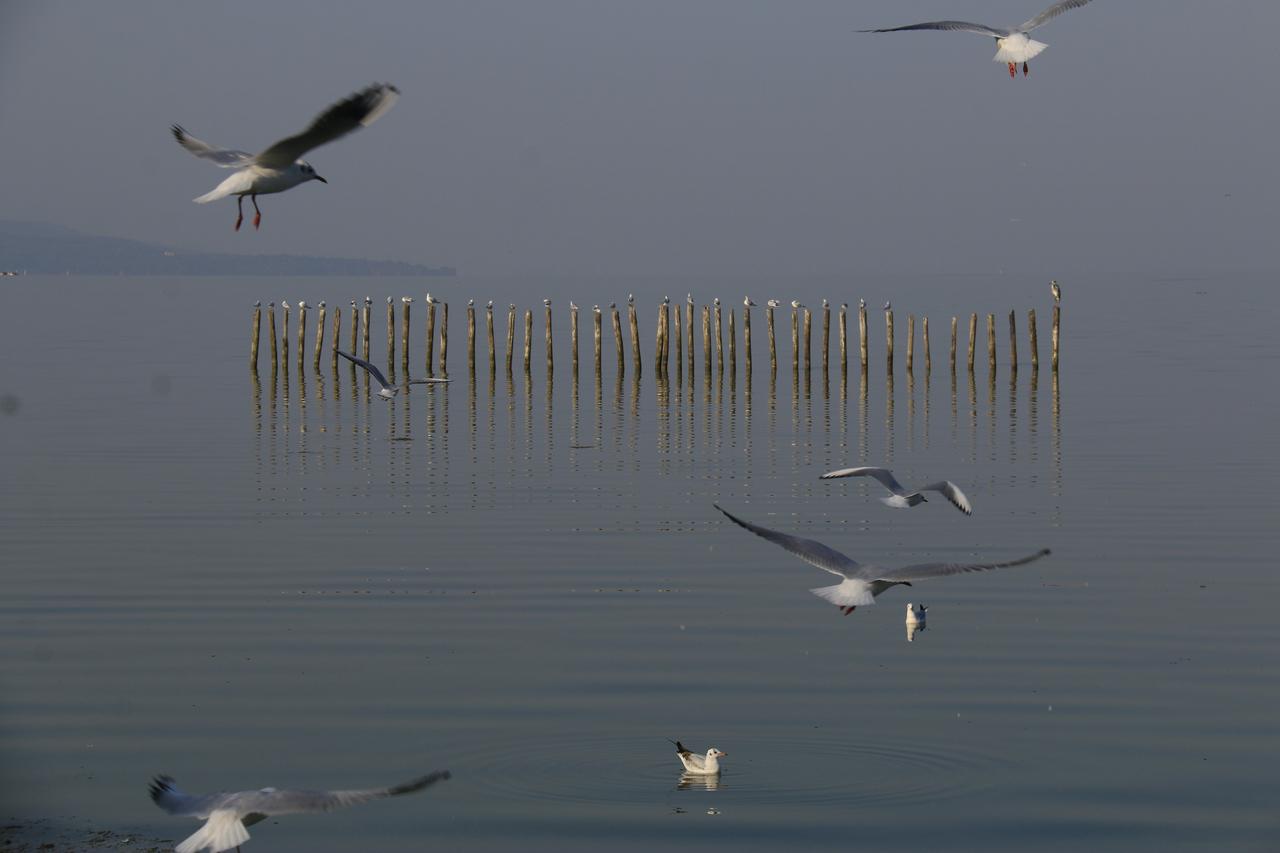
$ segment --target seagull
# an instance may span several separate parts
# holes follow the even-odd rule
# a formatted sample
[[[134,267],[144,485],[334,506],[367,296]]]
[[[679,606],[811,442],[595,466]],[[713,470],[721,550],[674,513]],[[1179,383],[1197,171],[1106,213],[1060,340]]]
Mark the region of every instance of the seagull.
[[[767,307],[773,309],[781,307],[781,302],[777,299],[771,299],[767,300]]]
[[[864,298],[860,298],[859,301],[859,306],[860,310],[865,308],[866,304]]]
[[[325,308],[327,303],[323,300],[321,300],[319,304],[320,309],[321,308]]]
[[[269,787],[254,791],[224,792],[202,795],[190,795],[179,790],[169,776],[156,776],[150,787],[150,795],[157,806],[172,814],[207,820],[200,829],[175,847],[176,853],[219,852],[238,848],[250,838],[246,827],[276,815],[326,812],[336,808],[419,791],[452,776],[448,770],[434,772],[403,784],[378,789],[338,791],[280,790]]]
[[[390,385],[383,374],[375,365],[364,359],[353,356],[341,350],[336,350],[337,354],[345,358],[368,371],[381,386],[378,395],[389,400],[394,399],[401,389],[407,385],[422,384],[446,383],[452,380],[445,378],[432,378],[412,380],[407,380],[404,386],[394,386]]]
[[[402,296],[401,299],[402,303],[407,304],[405,305],[412,303],[414,300],[414,298],[410,296]]]
[[[893,493],[892,496],[879,499],[886,505],[897,508],[909,508],[928,501],[920,492],[927,491],[935,491],[941,493],[945,498],[966,515],[972,515],[972,507],[968,499],[960,489],[950,481],[946,480],[930,484],[911,491],[906,490],[896,479],[890,469],[875,467],[854,467],[827,472],[819,479],[833,479],[849,477],[868,476],[873,477]]]
[[[665,306],[669,305],[670,301],[669,295],[668,297],[664,295],[662,304]]]
[[[255,300],[254,307],[256,308],[261,306],[261,304],[260,300],[256,301]]]
[[[629,293],[627,299],[629,305],[634,304],[634,298],[633,294]]]
[[[883,310],[887,312],[892,310],[891,301],[887,300],[886,301],[883,306]]]
[[[914,30],[931,30],[964,31],[990,36],[996,39],[998,50],[992,60],[1007,63],[1010,78],[1016,78],[1017,63],[1021,62],[1024,78],[1029,74],[1028,61],[1043,51],[1048,45],[1029,38],[1028,33],[1064,12],[1087,4],[1091,0],[1061,0],[1031,19],[1016,27],[999,28],[959,21],[935,21],[883,29],[862,30],[861,32],[881,33]]]
[[[434,299],[428,291],[425,296],[425,300],[428,305],[432,305],[436,304],[439,300]]]
[[[337,139],[361,127],[370,125],[393,106],[400,93],[391,84],[374,84],[332,105],[314,119],[310,126],[300,133],[281,139],[256,155],[238,150],[218,148],[189,135],[180,125],[173,124],[170,131],[181,146],[193,154],[224,168],[237,168],[236,172],[211,191],[193,200],[197,203],[207,203],[232,195],[237,196],[238,215],[234,228],[238,232],[243,221],[242,201],[249,194],[255,210],[254,229],[260,226],[261,213],[256,201],[257,195],[283,192],[307,181],[316,180],[328,184],[301,156],[308,151]]]
[[[743,297],[744,298],[743,302],[744,306],[748,308],[756,306],[756,304],[749,295]]]
[[[694,305],[694,300],[692,294],[688,292],[687,297],[687,304],[691,306]]]
[[[805,306],[798,300],[792,300],[791,305],[792,309],[798,309]]]
[[[576,312],[580,309],[574,301],[570,300],[569,302],[569,306],[572,312]]]
[[[552,301],[548,298],[544,298],[543,302],[545,307],[550,307]]]
[[[1051,290],[1055,303],[1060,302],[1061,296],[1061,290],[1060,286],[1056,280],[1051,280]]]
[[[822,306],[824,310],[829,308],[829,302],[827,298],[823,298],[822,301]]]
[[[715,504],[717,509],[732,521],[747,530],[782,547],[812,565],[843,578],[838,585],[811,589],[812,593],[840,607],[847,617],[858,606],[874,604],[875,597],[897,584],[911,586],[911,582],[941,576],[1025,565],[1049,554],[1050,549],[1043,549],[1029,556],[1008,562],[963,564],[957,563],[927,563],[895,568],[884,568],[870,564],[860,564],[843,554],[819,542],[792,536],[756,525],[736,517]]]
[[[393,297],[387,295],[386,300],[387,305],[391,305],[393,301]]]
[[[612,301],[609,305],[609,309],[616,311],[616,303]]]
[[[716,307],[719,307],[721,304],[721,300],[717,297],[718,298],[714,298],[713,302]]]
[[[486,308],[488,309],[486,310],[492,311],[494,304],[493,300],[488,300]]]
[[[474,308],[474,299],[468,299],[467,307],[470,308]]]
[[[717,759],[728,754],[713,747],[707,750],[705,756],[690,752],[677,740],[672,742],[676,747],[678,756],[687,773],[705,776],[717,775],[721,771]]]
[[[601,312],[600,308],[598,304],[594,304],[592,309],[595,314],[600,314]]]

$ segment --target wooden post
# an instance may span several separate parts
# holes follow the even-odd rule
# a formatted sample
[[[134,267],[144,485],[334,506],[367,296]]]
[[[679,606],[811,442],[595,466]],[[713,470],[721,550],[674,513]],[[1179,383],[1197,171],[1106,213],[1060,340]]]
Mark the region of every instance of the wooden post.
[[[327,311],[326,302],[322,300],[319,304],[319,308],[315,338],[313,360],[313,369],[319,371],[320,359],[322,354],[326,315]]]
[[[439,371],[442,377],[447,377],[447,353],[449,322],[449,302],[443,302],[442,307],[440,330]]]
[[[510,303],[507,320],[506,353],[506,363],[507,373],[511,374],[514,348],[515,333],[516,305]]]
[[[370,354],[370,334],[371,312],[371,298],[366,295],[362,311],[362,323],[361,354],[364,359],[368,361]]]
[[[618,373],[618,379],[620,383],[625,371],[624,347],[621,326],[621,321],[619,312],[615,304],[610,304],[612,321],[616,346]]]
[[[842,375],[847,374],[847,304],[842,303],[839,313],[839,317],[838,321],[839,329],[840,362]]]
[[[342,312],[340,306],[336,306],[333,316],[332,343],[330,350],[331,369],[336,371],[338,359],[337,351],[340,347],[341,335],[341,322]]]
[[[728,357],[729,369],[731,377],[736,377],[736,343],[735,314],[734,309],[730,308],[728,315],[727,335],[728,343]]]
[[[578,341],[579,315],[578,306],[570,301],[570,332],[571,354],[571,363],[572,373],[576,376],[578,372],[579,364],[579,350]]]
[[[298,306],[297,347],[296,357],[297,361],[297,369],[299,374],[303,373],[305,356],[306,320],[306,316],[307,306],[305,301],[299,301]]]
[[[275,308],[275,302],[269,302],[268,309],[268,333],[270,341],[271,362],[273,374],[278,368],[278,347]]]
[[[922,343],[924,351],[925,367],[926,377],[931,371],[931,349],[930,342],[929,321],[928,317],[923,317],[922,339]]]
[[[690,383],[693,382],[695,360],[694,343],[694,303],[691,294],[687,298],[685,313],[686,353]]]
[[[668,298],[664,297],[663,306],[663,321],[662,371],[665,376],[669,372],[671,325],[671,306]]]
[[[954,378],[956,371],[957,341],[958,335],[958,318],[954,315],[951,320],[950,355],[950,370]]]
[[[885,311],[886,331],[886,355],[887,361],[886,365],[888,374],[892,375],[894,368],[895,335],[894,326],[894,312],[890,309]]]
[[[967,353],[967,370],[971,373],[973,372],[975,363],[976,338],[977,330],[977,314],[972,312],[969,323],[969,337]]]
[[[281,364],[287,375],[289,364],[290,307],[288,301],[282,301],[283,308],[281,338]]]
[[[746,376],[749,378],[752,372],[752,345],[751,322],[751,304],[749,300],[744,302],[743,315],[743,344]],[[747,388],[750,388],[749,379]]]
[[[1018,357],[1016,339],[1016,325],[1015,312],[1011,310],[1009,314],[1009,358],[1010,370],[1016,374],[1018,367]]]
[[[593,308],[593,323],[594,363],[595,373],[598,378],[602,374],[602,314],[597,304]]]
[[[793,302],[792,306],[791,321],[792,365],[793,371],[798,370],[799,366],[799,310],[801,306],[797,302]]]
[[[486,325],[488,349],[488,357],[489,369],[491,376],[496,372],[496,348],[493,303],[490,299],[486,306]]]
[[[468,370],[472,375],[475,371],[475,354],[476,322],[474,301],[469,298],[466,310],[467,324],[467,352]]]
[[[409,376],[410,364],[411,318],[411,305],[414,300],[409,295],[402,297],[401,344],[401,360],[402,370],[407,380]]]
[[[550,301],[548,300],[544,302],[545,312],[545,352],[546,366],[548,377],[554,372],[553,349],[553,331],[552,312]]]
[[[717,373],[723,373],[724,365],[724,359],[722,326],[721,303],[719,298],[714,298],[714,325],[717,368]]]
[[[526,309],[524,316],[524,335],[523,358],[523,369],[527,374],[531,368],[531,346],[533,323],[531,309]]]
[[[386,296],[386,331],[387,365],[389,373],[394,371],[395,359],[395,313],[393,296]]]
[[[355,299],[350,300],[351,316],[351,332],[349,346],[349,352],[353,355],[357,353],[358,347],[360,320],[359,308]]]
[[[1036,312],[1034,308],[1029,310],[1028,315],[1029,342],[1032,371],[1038,371],[1039,367]]]
[[[684,309],[677,304],[674,309],[674,336],[676,347],[675,360],[677,376],[679,378],[683,370],[684,359],[683,346],[683,334],[682,317],[684,313]]]
[[[769,346],[771,372],[776,374],[777,366],[775,324],[775,308],[770,304],[766,309],[767,325],[767,334]]]
[[[859,313],[860,355],[860,369],[862,373],[866,373],[869,365],[868,317],[865,302],[860,300]]]
[[[261,333],[261,306],[260,301],[256,301],[254,307],[252,322],[250,360],[249,362],[251,370],[256,372],[257,368],[259,347],[259,341]]]
[[[996,347],[995,318],[995,314],[988,314],[987,318],[988,360],[989,372],[994,374],[996,367]]]
[[[1059,363],[1060,325],[1060,306],[1056,301],[1053,307],[1051,326],[1051,369],[1056,373],[1058,369]]]
[[[425,369],[429,377],[434,375],[434,366],[433,361],[436,318],[436,302],[428,292],[426,296],[427,306],[427,314],[425,360]]]
[[[909,375],[913,373],[914,361],[915,319],[914,314],[908,314],[908,334],[906,360],[906,369]]]
[[[628,315],[632,353],[634,366],[638,375],[641,371],[642,365],[639,339],[638,318],[637,311],[629,296]]]
[[[704,374],[709,381],[712,368],[711,325],[711,307],[704,305],[702,312],[702,324],[704,367]]]
[[[658,309],[655,324],[655,355],[654,359],[656,376],[662,376],[664,372],[663,349],[663,340],[664,305],[660,305]]]
[[[822,309],[823,313],[822,330],[822,367],[824,375],[828,372],[829,363],[830,323],[830,307],[828,301],[824,298]]]
[[[803,361],[806,374],[811,370],[811,339],[812,317],[811,310],[805,307],[803,317]]]

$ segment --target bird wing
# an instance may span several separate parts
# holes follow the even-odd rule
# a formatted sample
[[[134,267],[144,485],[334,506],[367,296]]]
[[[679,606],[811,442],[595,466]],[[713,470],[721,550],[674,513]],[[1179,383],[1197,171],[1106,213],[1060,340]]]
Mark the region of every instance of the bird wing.
[[[277,169],[287,167],[308,151],[337,139],[360,127],[370,125],[393,106],[399,95],[398,89],[390,84],[374,84],[332,105],[316,117],[304,131],[276,142],[255,157],[258,165]]]
[[[902,496],[906,495],[906,490],[896,479],[889,469],[874,467],[855,467],[831,471],[821,475],[820,479],[830,479],[863,476],[873,477],[893,493]]]
[[[227,795],[223,793],[200,795],[190,795],[177,788],[174,778],[165,775],[154,777],[149,789],[150,795],[156,805],[171,814],[204,818],[220,806]]]
[[[384,388],[388,388],[392,387],[381,372],[375,365],[364,359],[356,357],[340,350],[336,350],[338,354],[363,368],[371,374],[380,384]]]
[[[972,32],[996,38],[1002,38],[1011,34],[1009,30],[994,28],[984,25],[960,21],[945,20],[914,24],[890,28],[860,30],[859,32],[881,33],[902,31],[921,30],[961,31]],[[1078,6],[1081,0],[1073,0]]]
[[[845,555],[817,541],[796,537],[759,526],[738,518],[717,505],[714,507],[739,526],[765,539],[778,545],[812,565],[835,575],[848,578],[859,570],[859,564]]]
[[[248,165],[253,159],[253,155],[247,152],[233,149],[221,149],[189,135],[180,125],[174,124],[171,128],[171,132],[179,144],[188,151],[198,157],[212,161],[217,165],[224,168],[232,168]]]
[[[236,805],[242,813],[269,816],[296,813],[326,812],[337,808],[354,805],[378,799],[420,791],[439,781],[450,778],[449,770],[434,772],[403,784],[379,789],[336,791],[274,790],[269,789],[238,794]]]
[[[879,571],[874,579],[896,582],[913,581],[962,573],[977,572],[1024,565],[1035,561],[1051,553],[1049,549],[1043,549],[1033,554],[1013,561],[990,563],[933,563],[913,565]]]
[[[1061,0],[1023,24],[1017,29],[1021,32],[1028,32],[1044,24],[1064,12],[1087,4],[1091,0]]]
[[[972,506],[967,497],[952,481],[942,481],[921,487],[919,491],[935,491],[940,493],[951,503],[967,515],[972,515]]]

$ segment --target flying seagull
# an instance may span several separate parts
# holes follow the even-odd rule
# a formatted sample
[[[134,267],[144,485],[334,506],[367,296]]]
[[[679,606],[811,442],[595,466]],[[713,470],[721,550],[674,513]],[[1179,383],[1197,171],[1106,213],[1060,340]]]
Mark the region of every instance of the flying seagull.
[[[967,31],[995,38],[998,48],[994,61],[1007,63],[1010,78],[1016,77],[1017,64],[1021,63],[1024,77],[1029,74],[1028,61],[1043,51],[1049,45],[1029,38],[1028,33],[1064,12],[1087,4],[1091,0],[1061,0],[1031,19],[1016,27],[990,27],[985,25],[949,20],[928,22],[889,28],[859,31],[878,33],[919,30]]]
[[[851,477],[868,476],[877,480],[891,492],[892,496],[879,499],[886,505],[897,508],[909,508],[928,501],[920,492],[927,491],[935,491],[940,493],[957,508],[967,515],[972,515],[972,507],[967,497],[955,484],[947,480],[934,483],[909,491],[900,484],[889,469],[874,467],[855,467],[826,472],[820,479],[833,479]]]
[[[333,105],[316,117],[304,131],[278,141],[256,155],[238,150],[218,148],[189,135],[179,124],[172,125],[171,130],[178,143],[188,151],[223,168],[234,168],[238,170],[208,193],[193,199],[198,203],[207,203],[232,195],[237,196],[238,216],[234,227],[238,231],[243,221],[242,203],[245,195],[250,196],[255,211],[254,228],[259,228],[262,215],[255,199],[258,194],[280,193],[312,179],[327,183],[301,156],[310,150],[335,140],[363,126],[368,126],[389,110],[399,96],[399,90],[389,84],[375,84]]]
[[[378,395],[386,399],[394,399],[403,386],[394,386],[389,383],[377,366],[364,359],[353,356],[339,349],[336,353],[368,371],[381,386]],[[429,378],[425,379],[409,380],[404,385],[444,383],[452,381],[446,378]]]
[[[434,772],[403,784],[381,789],[338,791],[280,790],[270,787],[254,791],[224,792],[202,795],[188,795],[176,787],[172,778],[163,775],[155,778],[150,787],[151,798],[158,806],[171,814],[193,817],[207,821],[200,829],[175,847],[176,853],[219,852],[238,848],[250,838],[246,827],[276,815],[326,812],[337,808],[419,791],[451,776],[448,770]]]
[[[676,746],[678,756],[687,773],[706,776],[719,774],[720,770],[718,759],[728,754],[713,747],[707,750],[705,756],[690,751],[684,747],[679,740],[670,742]]]
[[[843,578],[842,582],[832,586],[810,589],[812,593],[838,606],[848,616],[858,606],[875,604],[874,598],[895,585],[911,586],[913,581],[949,575],[1025,565],[1049,554],[1050,549],[1043,549],[1029,556],[1008,562],[963,564],[959,563],[927,563],[895,568],[883,568],[870,564],[860,564],[843,554],[817,541],[800,538],[759,526],[738,518],[716,505],[717,509],[732,521],[752,533],[776,544],[814,566]]]

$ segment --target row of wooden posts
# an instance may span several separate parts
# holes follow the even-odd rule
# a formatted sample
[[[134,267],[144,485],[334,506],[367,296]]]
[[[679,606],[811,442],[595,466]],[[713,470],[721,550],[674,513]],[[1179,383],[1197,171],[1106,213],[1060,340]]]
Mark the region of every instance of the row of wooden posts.
[[[664,300],[657,314],[654,363],[658,372],[665,375],[671,360],[670,344],[674,340],[677,372],[686,362],[690,377],[695,369],[695,304],[673,305]],[[734,308],[727,310],[727,348],[720,300],[703,306],[700,317],[704,372],[710,374],[714,363],[716,371],[723,372],[727,356],[730,372],[736,372],[737,349]],[[427,297],[425,367],[428,376],[447,375],[449,303]],[[317,370],[323,357],[326,326],[331,324],[330,363],[336,368],[343,339],[342,308],[330,310],[322,300],[318,305],[311,360]],[[791,363],[794,370],[811,368],[812,311],[803,305],[793,304],[791,312]],[[350,301],[348,351],[369,360],[371,351],[372,299]],[[272,371],[289,362],[291,306],[283,302],[283,333],[277,329],[274,301],[266,309]],[[409,376],[412,297],[402,297],[399,321],[401,370]],[[300,372],[305,364],[308,304],[300,301],[296,306],[296,360]],[[639,373],[642,362],[638,314],[633,300],[627,306],[632,366]],[[387,366],[393,371],[396,361],[396,301],[389,296],[386,301]],[[619,376],[626,372],[621,315],[616,305],[608,306]],[[858,306],[859,362],[863,374],[869,369],[868,311],[865,303]],[[468,301],[466,312],[468,367],[476,369],[477,307]],[[512,303],[507,311],[505,363],[509,373],[513,366],[518,308]],[[831,306],[824,301],[821,311],[821,361],[824,372],[829,369]],[[571,302],[569,315],[571,366],[576,374],[579,366],[579,308]],[[752,372],[752,302],[741,308],[746,372]],[[594,369],[601,372],[603,352],[603,310],[593,306]],[[484,306],[489,368],[496,371],[497,359],[493,305]],[[533,310],[523,310],[523,367],[527,372],[531,366],[533,339]],[[263,308],[255,303],[252,322],[250,368],[257,371]],[[1008,366],[1015,373],[1019,367],[1016,312],[1008,312]],[[1026,319],[1031,370],[1039,370],[1036,310],[1031,308]],[[840,305],[837,315],[840,369],[847,370],[847,305]],[[1056,372],[1059,366],[1060,304],[1054,301],[1051,325],[1051,368]],[[986,314],[988,368],[994,373],[997,365],[996,314]],[[554,371],[552,307],[544,301],[546,371]],[[885,309],[887,372],[893,374],[895,359],[894,311]],[[905,366],[909,373],[915,371],[916,316],[907,317]],[[765,308],[771,371],[777,371],[778,358],[773,305]],[[967,371],[974,371],[977,343],[978,313],[968,316]],[[923,317],[921,341],[925,372],[933,369],[929,318]],[[950,319],[949,369],[956,372],[959,317]],[[438,360],[433,363],[438,324]]]

